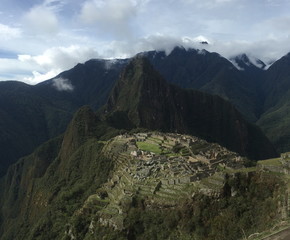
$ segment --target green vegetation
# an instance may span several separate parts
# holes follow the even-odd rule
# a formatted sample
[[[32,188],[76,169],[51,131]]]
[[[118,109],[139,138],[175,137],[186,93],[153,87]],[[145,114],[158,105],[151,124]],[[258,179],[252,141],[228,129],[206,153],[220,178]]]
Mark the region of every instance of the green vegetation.
[[[282,166],[282,164],[280,160],[280,158],[275,158],[271,159],[258,161],[258,164],[266,165],[277,166]]]
[[[76,224],[76,236],[83,235],[88,229],[88,218],[81,217],[76,213],[83,205],[89,196],[93,195],[102,183],[106,182],[113,165],[112,159],[107,158],[100,153],[104,145],[96,136],[102,132],[96,130],[99,128],[98,121],[92,120],[94,115],[88,108],[83,108],[75,117],[63,138],[58,138],[47,143],[42,146],[33,154],[25,158],[10,169],[11,184],[5,188],[11,190],[1,194],[2,209],[6,209],[4,213],[0,231],[1,236],[1,240],[20,239],[30,240],[41,239],[59,239],[63,236],[67,226]],[[101,128],[101,130],[109,134],[109,128]],[[94,203],[96,199],[92,198],[87,207]],[[98,205],[106,204],[99,200]],[[92,212],[96,212],[98,208],[96,207]],[[10,223],[13,218],[13,224]]]
[[[153,143],[143,142],[137,142],[137,144],[138,148],[144,151],[147,151],[152,152],[157,154],[161,154],[162,152],[163,151],[159,148],[161,147]]]
[[[139,186],[130,181],[130,161],[124,153],[127,146],[121,145],[110,150],[103,147],[116,135],[127,132],[123,129],[134,131],[135,126],[166,131],[180,131],[203,137],[214,142],[218,142],[255,159],[260,159],[264,156],[275,156],[275,151],[259,129],[247,123],[232,105],[220,98],[191,90],[184,90],[168,85],[146,60],[137,57],[124,71],[120,80],[116,85],[105,109],[106,114],[99,118],[87,107],[80,109],[74,117],[64,135],[45,144],[32,154],[22,159],[10,168],[8,173],[0,184],[0,202],[1,206],[0,221],[0,232],[1,240],[40,240],[53,239],[68,240],[73,238],[86,240],[101,239],[182,239],[209,240],[234,240],[271,227],[275,222],[280,221],[287,201],[286,178],[282,173],[255,171],[255,168],[246,168],[239,171],[225,171],[225,179],[215,175],[203,180],[198,184],[187,184],[184,189],[177,182],[162,185],[153,179]],[[163,140],[152,138],[147,141],[136,143],[140,149],[160,154],[188,156],[192,151],[195,155],[202,151],[207,151],[210,146],[206,143],[196,143],[189,149],[179,145],[163,145],[171,147],[168,151],[159,147]],[[57,111],[56,115],[45,115],[51,125],[64,116]],[[276,158],[264,162],[271,166],[279,164]],[[104,219],[100,214],[109,215],[107,219],[115,221],[102,223]],[[163,166],[154,172],[156,177]],[[115,176],[113,170],[121,174]],[[173,180],[174,176],[169,176],[168,180]]]
[[[95,136],[101,132],[95,130],[101,126],[91,124],[91,115],[83,109],[80,116],[75,118],[63,138],[42,147],[37,152],[26,159],[27,167],[23,168],[25,172],[29,172],[36,159],[40,159],[50,152],[50,163],[34,181],[34,189],[29,193],[31,197],[28,209],[24,207],[26,197],[22,197],[15,201],[13,192],[19,195],[16,184],[5,201],[6,207],[12,207],[8,220],[12,216],[22,216],[15,205],[25,209],[25,218],[19,218],[11,224],[9,220],[4,222],[5,234],[1,235],[1,240],[21,239],[30,240],[42,240],[51,239],[70,240],[69,233],[77,239],[91,240],[106,239],[160,239],[235,240],[270,227],[281,218],[278,210],[284,200],[284,175],[272,173],[257,173],[254,168],[247,168],[230,172],[225,170],[226,178],[221,175],[214,175],[204,180],[199,184],[193,184],[161,186],[157,192],[152,193],[157,183],[151,180],[139,185],[131,186],[126,172],[122,173],[121,183],[115,190],[114,196],[108,198],[109,192],[101,185],[109,180],[110,172],[114,167],[114,162],[102,154],[105,145],[111,143]],[[115,222],[120,223],[123,229],[115,230],[111,227],[100,224],[99,217],[99,213],[112,215]],[[150,139],[144,142],[137,142],[138,147],[144,150],[163,154],[157,142]],[[183,146],[175,145],[177,153],[172,154],[188,154],[189,150]],[[120,199],[124,189],[128,190],[132,195]],[[62,149],[53,150],[62,140]],[[122,152],[122,142],[119,150],[117,146],[114,151]],[[86,133],[87,129],[93,129],[88,137]],[[201,144],[201,149],[205,149],[207,145]],[[207,194],[202,193],[205,187]],[[120,154],[121,162],[124,156]],[[120,209],[124,214],[119,214]],[[26,189],[24,185],[20,187]]]
[[[221,197],[217,198],[200,194],[196,194],[193,199],[184,199],[178,206],[171,208],[161,208],[152,204],[147,208],[143,198],[136,196],[125,220],[125,224],[126,234],[119,232],[121,240],[129,236],[133,239],[185,239],[208,240],[232,240],[241,239],[244,235],[248,236],[253,233],[261,231],[269,227],[279,218],[277,211],[279,199],[279,193],[283,192],[283,188],[277,187],[278,185],[282,186],[282,181],[279,177],[265,174],[257,174],[253,173],[249,178],[244,174],[238,174],[232,177],[228,177],[224,188]],[[108,230],[105,234],[110,239],[115,239]],[[236,193],[234,197],[231,196],[231,189],[235,189]],[[95,236],[87,239],[101,239],[101,236]]]

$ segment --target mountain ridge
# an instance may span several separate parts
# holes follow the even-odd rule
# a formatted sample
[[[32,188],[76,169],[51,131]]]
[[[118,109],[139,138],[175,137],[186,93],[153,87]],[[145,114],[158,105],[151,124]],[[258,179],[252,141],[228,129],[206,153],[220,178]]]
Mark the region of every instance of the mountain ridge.
[[[64,135],[43,144],[38,150],[11,166],[5,178],[0,180],[0,236],[2,240],[23,239],[27,240],[64,239],[101,239],[105,236],[109,239],[137,239],[141,237],[149,240],[156,236],[180,239],[184,236],[192,237],[197,236],[201,239],[213,239],[209,236],[217,236],[223,240],[234,240],[246,233],[250,235],[258,226],[261,231],[272,224],[268,219],[280,220],[278,199],[284,196],[282,190],[277,188],[281,182],[280,175],[275,178],[271,175],[250,169],[244,169],[241,165],[245,161],[237,154],[229,151],[216,144],[211,144],[195,137],[171,133],[127,133],[112,129],[112,137],[103,136],[108,131],[89,107],[82,107],[74,116]],[[143,150],[145,160],[133,158],[134,150],[149,146],[153,150],[148,161],[148,150]],[[222,171],[218,165],[222,161],[229,168],[230,174]],[[197,172],[194,179],[186,175],[190,168],[190,174]],[[137,139],[147,136],[145,141],[138,143]],[[237,226],[237,220],[243,228],[243,232]],[[230,224],[232,230],[224,232]],[[255,221],[255,226],[246,223]],[[253,210],[261,214],[250,214]],[[229,222],[223,220],[229,218],[233,220]],[[193,157],[201,159],[198,163]],[[221,217],[221,211],[226,218]],[[268,180],[261,183],[261,179]],[[267,204],[272,204],[270,209]],[[175,184],[177,180],[182,182]],[[209,228],[207,223],[211,223]]]
[[[181,133],[185,133],[204,138],[207,140],[216,142],[251,158],[258,159],[273,157],[277,155],[273,147],[267,139],[263,135],[261,131],[247,123],[233,106],[218,96],[213,96],[200,92],[192,90],[184,90],[166,83],[162,76],[157,72],[146,58],[142,57],[135,57],[125,69],[115,86],[105,108],[105,113],[109,114],[110,118],[119,117],[120,113],[127,119],[132,126],[170,132],[176,131]],[[260,137],[261,147],[257,145]],[[266,149],[270,151],[267,153],[261,153]],[[266,143],[267,147],[262,146]],[[257,147],[259,150],[253,150]]]
[[[74,112],[83,105],[90,105],[95,110],[104,104],[119,75],[130,59],[123,60],[91,60],[83,64],[79,64],[72,69],[64,72],[54,78],[34,86],[31,86],[16,82],[1,82],[0,89],[3,93],[0,98],[1,116],[0,130],[1,134],[0,141],[3,146],[9,145],[1,149],[0,170],[0,175],[3,175],[9,165],[21,157],[32,152],[41,143],[64,132],[66,126],[71,119]],[[268,71],[272,72],[271,76],[276,77],[274,67],[264,70],[252,66],[255,71],[239,71],[226,59],[215,53],[190,49],[188,50],[177,48],[168,56],[163,52],[152,51],[145,54],[158,72],[169,82],[176,84],[182,87],[192,88],[220,96],[234,104],[249,121],[258,123],[280,152],[289,149],[290,136],[287,131],[288,125],[283,119],[287,119],[287,91],[288,85],[283,85],[284,80],[277,84],[281,85],[278,99],[266,98],[267,94],[274,96],[275,84],[269,76],[267,81],[268,87],[263,87],[265,77]],[[57,91],[56,86],[62,83],[71,84],[72,90]],[[282,65],[277,72],[284,72],[288,65]],[[274,66],[280,65],[278,60]],[[284,78],[290,74],[286,72]],[[197,81],[196,85],[192,85],[194,81]],[[38,113],[36,118],[34,111]],[[268,104],[263,104],[267,100]],[[25,118],[20,117],[24,114]],[[272,100],[276,102],[271,104]]]

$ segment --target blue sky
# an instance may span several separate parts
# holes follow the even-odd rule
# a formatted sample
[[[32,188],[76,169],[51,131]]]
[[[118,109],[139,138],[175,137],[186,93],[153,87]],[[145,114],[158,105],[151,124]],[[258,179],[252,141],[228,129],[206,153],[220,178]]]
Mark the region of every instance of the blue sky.
[[[153,49],[170,51],[176,45],[182,45],[186,47],[200,47],[198,42],[204,39],[210,42],[207,50],[217,52],[226,57],[230,57],[242,53],[246,53],[266,61],[278,59],[290,51],[290,0],[163,0],[51,0],[0,0],[0,80],[18,80],[33,84],[53,77],[60,72],[69,69],[79,62],[83,62],[91,58],[104,58],[129,57],[139,52]]]

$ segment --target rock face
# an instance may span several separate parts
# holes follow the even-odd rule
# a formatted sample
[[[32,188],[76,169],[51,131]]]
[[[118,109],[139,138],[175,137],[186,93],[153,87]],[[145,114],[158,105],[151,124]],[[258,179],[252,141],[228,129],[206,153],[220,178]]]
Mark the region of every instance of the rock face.
[[[136,57],[126,68],[121,75],[119,80],[114,88],[104,111],[108,119],[115,127],[124,128],[136,127],[173,132],[185,133],[200,137],[212,142],[216,142],[228,148],[252,159],[260,159],[273,157],[277,155],[276,151],[270,142],[258,128],[248,123],[234,107],[228,102],[217,96],[213,96],[200,92],[192,90],[184,90],[167,83],[145,58],[141,57]]]

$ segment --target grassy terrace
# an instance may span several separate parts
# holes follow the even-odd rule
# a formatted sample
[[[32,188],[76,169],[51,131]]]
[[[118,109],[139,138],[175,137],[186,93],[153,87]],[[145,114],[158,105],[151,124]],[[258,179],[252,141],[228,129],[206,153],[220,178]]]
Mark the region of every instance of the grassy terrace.
[[[160,138],[154,137],[150,136],[152,137],[150,137],[147,139],[157,143],[158,145],[158,143],[162,143],[162,140]]]
[[[147,151],[152,152],[157,154],[161,154],[162,151],[161,151],[160,147],[156,144],[154,144],[146,142],[137,142],[137,144],[138,148],[144,151]]]
[[[232,169],[226,168],[228,169],[222,170],[220,170],[226,173],[232,174],[233,173],[247,173],[256,171],[258,169],[255,167],[248,167],[248,168]]]
[[[258,161],[258,164],[266,165],[277,166],[282,166],[282,163],[280,162],[280,158],[275,158],[271,159]]]

